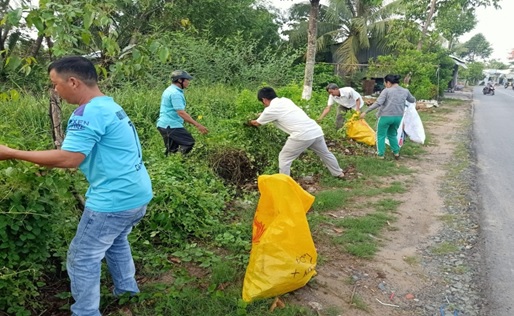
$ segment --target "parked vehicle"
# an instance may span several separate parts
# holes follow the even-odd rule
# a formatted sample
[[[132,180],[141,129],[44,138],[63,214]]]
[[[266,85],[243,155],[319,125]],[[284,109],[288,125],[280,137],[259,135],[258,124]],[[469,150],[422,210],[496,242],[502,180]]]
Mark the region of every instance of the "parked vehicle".
[[[504,86],[505,88],[506,89],[510,87],[513,87],[513,90],[514,88],[514,86],[512,84],[512,82],[505,82]]]

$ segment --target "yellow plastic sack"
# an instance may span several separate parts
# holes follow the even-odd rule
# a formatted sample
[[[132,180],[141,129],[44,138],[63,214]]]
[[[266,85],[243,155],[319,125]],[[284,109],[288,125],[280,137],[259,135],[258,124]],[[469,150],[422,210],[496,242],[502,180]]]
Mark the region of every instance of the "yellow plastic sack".
[[[357,113],[352,116],[351,120],[348,120],[345,124],[346,136],[356,141],[372,146],[376,145],[376,136],[375,132],[364,119],[359,119],[359,113]]]
[[[314,201],[314,197],[303,189],[289,176],[281,174],[263,175],[258,177],[258,187],[261,194],[253,221],[252,247],[243,285],[242,295],[243,301],[250,302],[256,299],[274,297],[301,288],[316,274],[315,269],[317,258],[317,254],[307,221],[306,214]]]

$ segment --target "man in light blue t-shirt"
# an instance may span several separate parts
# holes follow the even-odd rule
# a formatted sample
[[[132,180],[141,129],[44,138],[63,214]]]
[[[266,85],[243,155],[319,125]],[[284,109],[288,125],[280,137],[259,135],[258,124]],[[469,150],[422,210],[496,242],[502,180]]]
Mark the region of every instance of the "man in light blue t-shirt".
[[[159,117],[157,121],[157,128],[163,138],[166,156],[171,153],[181,152],[185,154],[189,153],[193,148],[195,141],[191,134],[184,127],[184,121],[193,125],[203,134],[209,133],[206,128],[195,120],[185,111],[186,103],[183,90],[189,86],[189,82],[193,79],[188,73],[182,70],[178,70],[171,72],[172,84],[162,93]]]
[[[21,151],[0,145],[0,160],[17,159],[32,162],[43,166],[63,168],[80,168],[90,185],[87,191],[85,207],[75,235],[69,247],[67,258],[67,269],[71,282],[71,292],[76,302],[71,306],[72,315],[90,315],[99,316],[101,261],[105,256],[114,284],[114,295],[126,293],[133,294],[139,292],[135,277],[135,267],[127,237],[133,226],[137,224],[145,214],[147,205],[153,197],[152,188],[149,176],[143,162],[140,142],[134,125],[120,106],[100,91],[97,82],[97,75],[94,65],[86,58],[75,56],[54,61],[48,68],[50,78],[58,95],[69,103],[79,105],[68,121],[67,133],[61,149],[41,151]]]

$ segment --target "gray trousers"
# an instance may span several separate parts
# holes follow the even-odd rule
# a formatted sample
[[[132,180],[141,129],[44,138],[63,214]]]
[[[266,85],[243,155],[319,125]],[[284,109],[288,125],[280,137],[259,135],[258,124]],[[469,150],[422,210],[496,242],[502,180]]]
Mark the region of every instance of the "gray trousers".
[[[336,118],[336,130],[338,130],[344,126],[346,120],[345,116],[348,110],[349,112],[350,108],[347,108],[341,105],[339,105],[337,109]]]
[[[288,138],[279,155],[279,172],[283,174],[290,175],[290,170],[292,162],[302,153],[307,149],[313,150],[320,158],[333,176],[339,176],[342,172],[338,162],[334,155],[328,150],[324,137],[325,136],[321,136],[314,139],[302,141],[303,140],[292,140]]]

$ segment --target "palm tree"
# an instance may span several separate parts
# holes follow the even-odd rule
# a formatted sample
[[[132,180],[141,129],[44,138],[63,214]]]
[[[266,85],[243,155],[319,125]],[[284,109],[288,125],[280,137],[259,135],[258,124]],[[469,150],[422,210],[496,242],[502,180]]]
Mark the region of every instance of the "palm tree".
[[[327,7],[322,6],[317,26],[318,30],[317,49],[319,50],[335,43],[340,43],[339,47],[336,52],[337,60],[342,66],[343,70],[348,71],[354,70],[359,62],[358,55],[361,50],[372,48],[377,48],[386,52],[386,35],[393,20],[394,14],[401,14],[401,0],[395,0],[386,5],[382,5],[383,0],[330,0]],[[304,21],[298,24],[296,29],[290,32],[290,39],[294,42],[304,42],[307,27],[307,23]],[[292,6],[291,15],[299,19],[306,8],[300,5]]]
[[[344,71],[351,71],[355,69],[359,63],[358,57],[359,51],[371,48],[373,45],[375,49],[386,50],[386,35],[393,20],[392,17],[401,12],[401,0],[393,1],[386,5],[382,5],[382,0],[329,0],[328,23],[322,27],[324,36],[321,37],[320,45],[326,45],[326,40],[330,38],[332,42],[342,41],[336,53],[338,63],[342,63]]]

